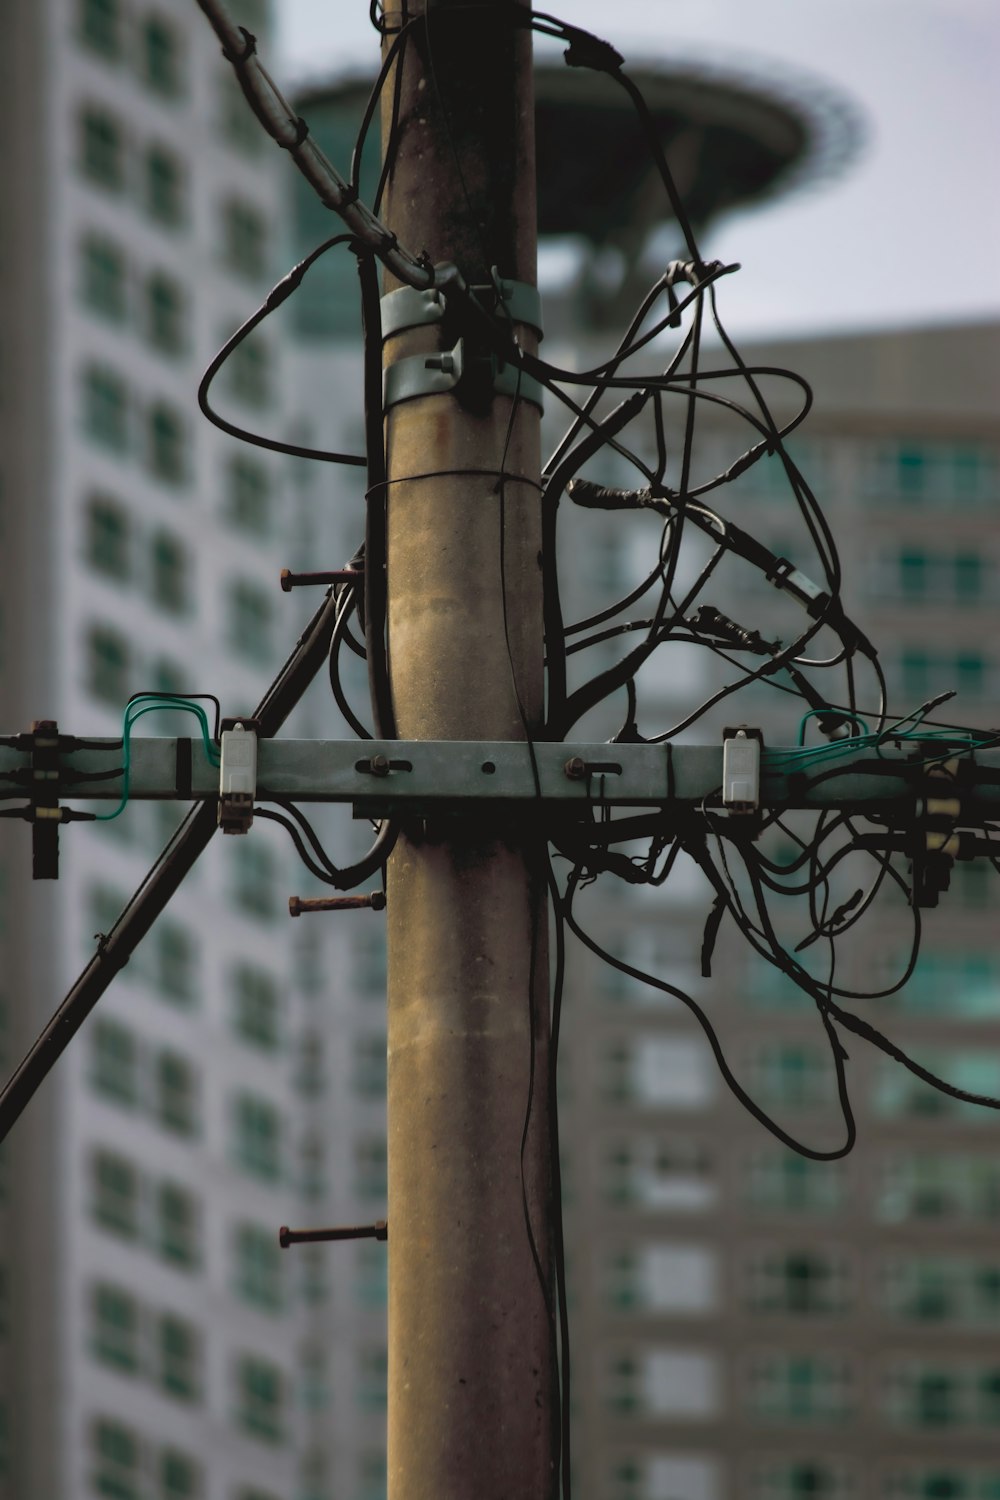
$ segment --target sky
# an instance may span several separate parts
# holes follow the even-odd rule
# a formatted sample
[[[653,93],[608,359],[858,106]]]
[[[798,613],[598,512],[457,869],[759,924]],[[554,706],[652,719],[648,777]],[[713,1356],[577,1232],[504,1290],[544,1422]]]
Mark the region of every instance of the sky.
[[[851,101],[864,122],[860,151],[839,176],[800,188],[784,198],[722,220],[702,242],[705,257],[739,261],[743,269],[720,289],[721,309],[731,332],[762,336],[894,327],[987,317],[1000,320],[1000,206],[995,159],[1000,137],[1000,3],[996,0],[697,0],[563,0],[562,9],[546,0],[546,9],[609,39],[628,61],[683,60],[791,82],[800,94],[827,88]],[[353,68],[377,67],[377,39],[368,21],[368,0],[276,0],[278,39],[276,75],[284,86]]]

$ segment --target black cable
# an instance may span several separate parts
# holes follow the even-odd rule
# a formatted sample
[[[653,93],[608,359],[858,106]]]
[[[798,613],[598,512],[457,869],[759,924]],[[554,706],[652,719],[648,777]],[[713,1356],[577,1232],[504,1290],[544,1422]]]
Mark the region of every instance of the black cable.
[[[209,401],[209,392],[216,375],[236,348],[240,346],[253,330],[296,290],[306,272],[316,259],[330,249],[341,245],[353,243],[351,234],[339,234],[324,242],[294,267],[272,290],[261,306],[228,339],[210,363],[200,381],[197,394],[198,405],[204,416],[216,427],[243,442],[272,451],[292,456],[359,467],[365,467],[366,457],[310,448],[265,437],[230,422],[216,413]]]
[[[573,915],[572,904],[575,883],[572,876],[566,894],[562,898],[564,919],[569,929],[587,948],[619,971],[681,1001],[688,1008],[703,1030],[726,1084],[751,1115],[778,1139],[797,1153],[814,1160],[836,1160],[850,1153],[856,1139],[856,1127],[845,1085],[841,1088],[841,1104],[846,1130],[845,1143],[826,1151],[813,1148],[791,1136],[758,1105],[744,1089],[730,1068],[719,1039],[706,1013],[699,1003],[679,987],[635,967],[607,952],[582,928]],[[839,1085],[842,1081],[844,1057],[839,1049],[834,1055]]]
[[[348,890],[367,879],[384,865],[398,838],[399,825],[397,820],[387,819],[382,823],[376,840],[364,856],[349,867],[337,868],[327,863],[324,868],[313,859],[306,848],[299,831],[292,819],[263,806],[255,806],[254,815],[279,824],[288,832],[302,861],[316,879],[339,890]],[[317,837],[310,828],[311,841]]]

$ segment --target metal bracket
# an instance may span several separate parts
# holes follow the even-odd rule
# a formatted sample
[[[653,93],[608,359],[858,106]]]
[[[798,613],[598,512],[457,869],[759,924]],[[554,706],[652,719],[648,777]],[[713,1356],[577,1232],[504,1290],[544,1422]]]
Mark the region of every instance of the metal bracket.
[[[595,806],[701,810],[722,805],[723,745],[674,745],[569,742],[337,741],[261,738],[258,748],[257,801],[281,797],[308,803],[351,802],[363,815],[414,814],[472,805],[577,807],[584,816]],[[800,765],[801,747],[767,747],[760,756],[762,806],[869,808],[885,814],[890,822],[913,821],[915,795],[937,797],[940,781],[928,785],[926,766],[913,758],[912,744],[888,741],[873,752],[846,754],[838,765],[826,763],[815,777]],[[130,800],[216,800],[219,794],[219,769],[209,761],[200,740],[142,737],[133,740],[129,792]],[[47,784],[64,800],[117,802],[122,795],[121,741],[110,739],[58,751],[58,779]],[[962,821],[973,826],[1000,813],[1000,749],[984,748],[962,756]],[[0,778],[13,780],[31,769],[30,749],[0,746]],[[178,743],[190,752],[190,778],[183,793],[177,787]]]
[[[445,299],[440,289],[433,287],[422,290],[405,286],[383,296],[380,300],[383,340],[408,329],[442,322],[445,315]],[[517,281],[498,279],[496,283],[483,288],[474,287],[469,290],[483,299],[500,293],[505,321],[527,325],[535,332],[539,340],[543,338],[541,297],[537,287]]]
[[[464,340],[460,339],[452,350],[433,354],[406,356],[385,368],[383,385],[383,405],[386,410],[399,403],[425,396],[457,392],[459,386],[472,375],[466,357]],[[495,394],[524,399],[543,409],[542,386],[538,380],[509,364],[498,365],[495,355],[480,356],[476,358],[488,364],[487,372],[492,378],[489,388]]]

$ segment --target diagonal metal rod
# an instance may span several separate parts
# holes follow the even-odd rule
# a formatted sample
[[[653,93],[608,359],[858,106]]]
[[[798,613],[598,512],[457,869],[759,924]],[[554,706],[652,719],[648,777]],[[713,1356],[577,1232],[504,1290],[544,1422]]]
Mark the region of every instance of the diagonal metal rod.
[[[110,933],[101,937],[98,949],[0,1094],[0,1142],[4,1140],[59,1057],[196,862],[216,831],[216,806],[207,801],[191,811],[122,912]],[[266,737],[276,734],[325,660],[333,633],[337,604],[335,591],[331,591],[305,630],[297,646],[253,713]]]

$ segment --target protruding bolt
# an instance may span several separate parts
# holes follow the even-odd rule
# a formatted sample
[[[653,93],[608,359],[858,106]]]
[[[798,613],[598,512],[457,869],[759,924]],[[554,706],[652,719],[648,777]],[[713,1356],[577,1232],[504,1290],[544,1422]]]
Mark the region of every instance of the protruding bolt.
[[[567,778],[574,780],[581,780],[585,778],[587,773],[587,766],[585,761],[579,756],[574,756],[567,761],[564,766],[564,771]]]
[[[372,775],[383,777],[388,776],[390,772],[391,767],[389,759],[383,754],[377,754],[370,759],[370,770]]]

